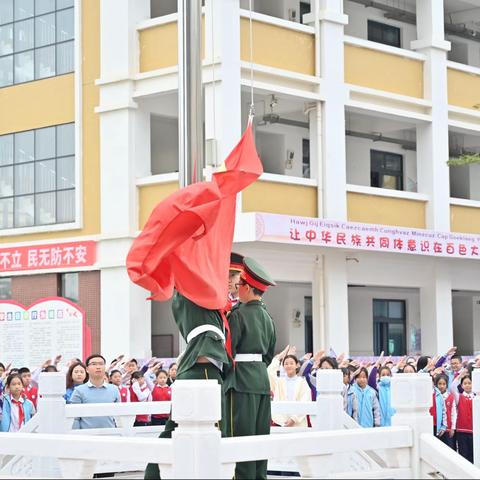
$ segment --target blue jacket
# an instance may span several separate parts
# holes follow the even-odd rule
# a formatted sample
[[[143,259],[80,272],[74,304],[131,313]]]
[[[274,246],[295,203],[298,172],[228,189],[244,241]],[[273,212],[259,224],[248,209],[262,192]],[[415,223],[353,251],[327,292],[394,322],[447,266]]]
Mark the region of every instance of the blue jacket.
[[[360,388],[356,382],[352,387],[358,403],[358,422],[360,426],[365,428],[380,427],[381,423],[380,407],[375,390],[367,385],[364,389]]]
[[[10,428],[11,418],[11,408],[12,404],[10,395],[6,395],[3,400],[2,417],[0,425],[0,432],[9,432]],[[34,412],[34,408],[33,403],[29,400],[25,398],[23,405],[25,416],[25,423],[30,420]]]

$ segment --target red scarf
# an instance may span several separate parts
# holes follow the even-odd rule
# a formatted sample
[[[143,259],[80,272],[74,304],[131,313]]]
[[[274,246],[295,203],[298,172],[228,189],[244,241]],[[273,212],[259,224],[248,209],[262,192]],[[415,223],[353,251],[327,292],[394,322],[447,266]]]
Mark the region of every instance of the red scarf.
[[[25,419],[25,414],[23,404],[23,402],[16,400],[12,397],[11,396],[11,400],[13,404],[18,406],[19,414],[19,429],[22,427]]]

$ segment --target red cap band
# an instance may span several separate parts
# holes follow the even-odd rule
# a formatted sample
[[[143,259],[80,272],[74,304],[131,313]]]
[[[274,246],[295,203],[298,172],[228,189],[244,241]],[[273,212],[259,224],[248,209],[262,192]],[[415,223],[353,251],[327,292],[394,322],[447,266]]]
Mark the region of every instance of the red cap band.
[[[241,278],[247,283],[251,286],[263,292],[264,292],[268,289],[268,285],[264,284],[257,280],[253,277],[246,271],[244,270],[241,275]]]
[[[237,263],[233,263],[233,261],[230,265],[229,270],[232,270],[240,272],[243,271],[243,264]]]

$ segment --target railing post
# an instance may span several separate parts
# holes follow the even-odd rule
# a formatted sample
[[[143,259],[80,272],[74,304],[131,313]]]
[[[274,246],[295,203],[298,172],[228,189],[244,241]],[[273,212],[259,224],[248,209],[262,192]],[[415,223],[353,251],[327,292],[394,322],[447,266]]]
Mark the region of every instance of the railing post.
[[[480,468],[480,427],[479,429],[480,421],[480,370],[474,368],[472,375],[473,391],[476,395],[473,401],[473,430],[474,452],[474,465]]]
[[[315,418],[312,422],[314,430],[325,431],[342,429],[343,399],[342,395],[343,387],[343,376],[341,370],[321,369],[317,371],[317,394],[316,401],[317,413]]]
[[[338,430],[343,428],[343,423],[342,419],[343,411],[343,400],[342,396],[343,386],[343,376],[341,370],[321,369],[317,371],[316,383],[317,381],[317,395],[316,402],[317,412],[315,418],[311,418],[313,430],[324,431]],[[323,455],[307,457],[301,457],[297,459],[298,466],[302,478],[320,478],[327,476],[328,474],[345,470],[344,454],[336,455]]]
[[[159,465],[161,473],[163,478],[187,479],[206,478],[216,479],[223,478],[233,478],[234,465],[230,465],[230,472],[222,471],[222,466],[220,462],[220,448],[221,434],[216,424],[221,418],[221,387],[216,380],[177,380],[172,386],[172,418],[178,425],[172,434],[173,448],[173,465]]]
[[[66,416],[64,395],[66,390],[65,374],[52,372],[50,373],[41,373],[39,379],[39,386],[37,407],[38,411],[39,419],[38,433],[61,434],[66,432]],[[33,470],[38,478],[62,478],[60,467],[57,459],[53,458],[35,458],[33,462]]]
[[[432,403],[432,381],[430,375],[424,374],[398,374],[393,376],[391,384],[391,389],[392,395],[391,399],[392,407],[396,410],[396,414],[392,417],[392,426],[407,426],[412,429],[413,439],[413,444],[411,449],[410,464],[412,471],[412,478],[422,478],[422,463],[420,453],[420,439],[423,434],[433,434],[433,420],[429,413],[429,409]]]

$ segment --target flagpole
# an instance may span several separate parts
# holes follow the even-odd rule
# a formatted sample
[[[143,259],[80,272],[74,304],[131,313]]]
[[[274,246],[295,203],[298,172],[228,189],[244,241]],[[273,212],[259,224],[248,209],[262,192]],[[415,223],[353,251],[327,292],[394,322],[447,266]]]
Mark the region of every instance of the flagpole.
[[[202,180],[203,174],[203,94],[201,49],[202,41],[201,34],[202,4],[201,0],[178,0],[178,37],[179,75],[178,88],[179,122],[179,172],[180,188]]]

